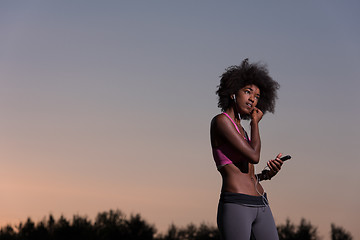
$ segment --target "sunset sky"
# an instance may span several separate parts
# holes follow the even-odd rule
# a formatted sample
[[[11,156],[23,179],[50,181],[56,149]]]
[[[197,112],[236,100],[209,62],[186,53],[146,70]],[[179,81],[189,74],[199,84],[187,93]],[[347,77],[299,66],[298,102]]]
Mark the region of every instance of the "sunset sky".
[[[220,112],[215,93],[219,78],[227,66],[238,64],[244,59],[267,64],[270,74],[281,86],[275,114],[266,114],[260,124],[262,143],[262,159],[256,169],[259,173],[268,161],[280,152],[293,155],[276,178],[263,184],[268,194],[276,223],[281,225],[288,218],[297,225],[302,217],[309,220],[325,239],[329,239],[330,224],[334,223],[351,232],[356,239],[360,239],[359,217],[360,181],[360,126],[360,44],[360,3],[356,1],[211,1],[68,1],[8,1],[0,1],[0,163],[0,225],[16,224],[30,216],[35,222],[52,213],[56,219],[62,214],[69,219],[76,213],[93,219],[98,212],[119,209],[128,215],[138,213],[161,232],[166,230],[171,223],[182,226],[204,222],[215,225],[216,213],[221,181],[212,158],[209,137],[209,127],[212,117]]]

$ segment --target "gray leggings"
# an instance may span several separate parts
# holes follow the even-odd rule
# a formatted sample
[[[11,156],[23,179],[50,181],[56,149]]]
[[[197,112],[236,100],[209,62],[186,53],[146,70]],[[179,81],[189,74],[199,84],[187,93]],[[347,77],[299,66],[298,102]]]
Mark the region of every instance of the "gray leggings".
[[[225,202],[220,200],[218,208],[217,222],[221,237],[222,240],[248,240],[252,237],[251,239],[262,240],[278,240],[278,234],[274,220],[269,205],[248,206],[242,205],[238,203],[230,202]]]

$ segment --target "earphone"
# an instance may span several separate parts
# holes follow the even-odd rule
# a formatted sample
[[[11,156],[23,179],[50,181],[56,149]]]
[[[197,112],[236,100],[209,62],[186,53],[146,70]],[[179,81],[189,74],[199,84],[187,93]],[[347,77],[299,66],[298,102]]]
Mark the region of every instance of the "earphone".
[[[233,96],[232,94],[235,105],[237,112],[238,110],[237,107],[236,102],[236,96],[234,93]],[[238,112],[238,117],[240,121],[241,119],[241,117],[239,112]]]
[[[268,207],[269,205],[269,203],[266,197],[265,196],[265,190],[262,195],[261,193],[260,193],[257,187],[257,185],[260,181],[257,174],[255,174],[256,179],[255,184],[254,182],[256,192],[262,197],[262,200],[265,206]],[[254,165],[254,172],[256,172],[256,169]]]

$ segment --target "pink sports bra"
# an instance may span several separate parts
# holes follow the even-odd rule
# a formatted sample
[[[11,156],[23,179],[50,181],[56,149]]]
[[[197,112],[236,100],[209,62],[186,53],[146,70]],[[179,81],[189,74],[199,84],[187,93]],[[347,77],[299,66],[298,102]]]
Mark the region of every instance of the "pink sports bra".
[[[215,162],[218,169],[218,170],[222,167],[228,164],[233,164],[233,163],[242,161],[243,159],[239,154],[237,151],[235,151],[233,147],[228,144],[224,144],[220,146],[212,149],[213,157]],[[240,132],[237,126],[230,116],[226,113],[222,113],[227,116],[231,121],[234,125],[238,133],[240,134]],[[250,140],[247,135],[245,131],[245,135],[244,139],[250,142]]]

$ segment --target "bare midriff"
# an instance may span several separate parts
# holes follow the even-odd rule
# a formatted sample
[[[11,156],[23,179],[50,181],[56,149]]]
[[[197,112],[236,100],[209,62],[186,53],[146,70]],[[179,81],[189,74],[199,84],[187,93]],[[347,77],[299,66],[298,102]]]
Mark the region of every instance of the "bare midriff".
[[[261,196],[264,192],[262,187],[259,182],[258,183],[254,171],[254,166],[249,163],[249,169],[248,173],[244,173],[234,164],[229,164],[222,167],[219,171],[222,177],[222,192],[226,192],[239,193],[256,196]]]

